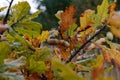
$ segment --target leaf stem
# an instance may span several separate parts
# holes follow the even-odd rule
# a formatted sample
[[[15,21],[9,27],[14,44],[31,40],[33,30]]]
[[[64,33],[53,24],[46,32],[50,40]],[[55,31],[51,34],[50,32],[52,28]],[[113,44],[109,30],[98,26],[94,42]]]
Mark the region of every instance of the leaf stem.
[[[79,52],[84,48],[87,44],[99,34],[101,33],[101,31],[105,29],[106,25],[103,25],[94,35],[90,38],[77,50],[76,51],[73,55],[69,56],[71,57],[65,62],[67,63],[71,61],[78,53]]]
[[[7,12],[3,21],[3,24],[6,24],[7,22],[7,21],[9,14],[11,6],[14,0],[11,0],[11,1],[8,8]]]

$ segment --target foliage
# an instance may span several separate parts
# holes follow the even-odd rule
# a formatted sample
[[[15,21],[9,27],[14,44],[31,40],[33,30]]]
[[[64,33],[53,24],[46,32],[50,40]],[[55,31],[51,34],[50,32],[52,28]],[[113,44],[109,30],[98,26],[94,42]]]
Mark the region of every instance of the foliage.
[[[44,11],[35,19],[34,20],[39,22],[42,23],[43,27],[44,30],[48,29],[46,30],[53,28],[57,28],[58,26],[57,21],[58,23],[58,19],[53,15],[59,10],[65,10],[67,6],[68,7],[69,6],[72,0],[55,0],[57,1],[51,0],[35,0],[39,2],[37,3],[41,2],[40,3],[38,7],[39,10],[41,8],[39,7],[45,6],[46,7],[45,11]]]
[[[35,18],[39,15],[41,11],[38,11],[33,14],[29,15],[30,6],[26,1],[20,2],[12,7],[10,8],[11,14],[7,22],[7,26],[6,28],[6,24],[2,24],[3,19],[1,22],[0,27],[0,31],[2,31],[0,40],[0,80],[115,80],[115,76],[109,76],[103,75],[109,73],[116,66],[120,67],[120,63],[119,59],[120,55],[120,44],[116,43],[112,42],[113,36],[120,38],[120,36],[118,33],[120,30],[120,19],[120,15],[118,11],[115,11],[115,7],[116,3],[114,2],[108,2],[108,0],[103,0],[101,4],[97,6],[97,7],[96,11],[88,9],[83,12],[80,17],[80,27],[79,24],[78,26],[75,17],[75,6],[73,5],[69,6],[65,11],[58,12],[58,13],[54,15],[59,19],[59,24],[60,26],[58,30],[49,30],[51,31],[46,30],[42,30],[42,24],[38,23],[32,20]],[[106,37],[101,33],[102,36],[99,40],[98,34],[106,29],[106,26],[110,30]],[[2,7],[4,8],[0,8],[1,12],[5,7]]]

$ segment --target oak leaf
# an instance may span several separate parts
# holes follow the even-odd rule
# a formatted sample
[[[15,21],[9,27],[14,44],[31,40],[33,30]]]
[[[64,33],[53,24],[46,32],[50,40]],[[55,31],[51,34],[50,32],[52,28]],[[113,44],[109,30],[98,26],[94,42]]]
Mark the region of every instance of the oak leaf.
[[[60,31],[64,39],[65,33],[68,29],[69,29],[70,25],[75,23],[75,19],[73,18],[75,13],[75,10],[73,5],[72,4],[69,8],[65,8],[67,9],[61,14],[61,20],[60,27]]]
[[[97,57],[96,64],[93,68],[92,73],[92,80],[96,80],[102,77],[104,70],[104,60],[102,55],[100,55]]]

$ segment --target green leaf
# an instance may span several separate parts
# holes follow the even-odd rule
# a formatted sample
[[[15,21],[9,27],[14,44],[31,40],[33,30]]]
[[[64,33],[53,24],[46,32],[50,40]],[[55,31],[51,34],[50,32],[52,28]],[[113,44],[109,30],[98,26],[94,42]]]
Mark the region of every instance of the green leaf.
[[[68,30],[68,36],[73,36],[75,33],[74,29],[75,30],[77,28],[77,24],[74,24],[70,25],[70,26]]]
[[[84,79],[76,74],[70,67],[65,64],[63,64],[60,60],[55,57],[53,58],[52,59],[52,67],[58,71],[59,74],[60,72],[60,76],[64,79],[62,80],[84,80]]]
[[[100,65],[103,61],[104,63],[103,55],[98,55],[96,61],[95,59],[95,63],[94,64],[96,65],[90,66],[94,68],[95,68],[102,65]]]
[[[47,47],[42,47],[44,48],[37,49],[35,53],[36,54],[37,54],[36,60],[47,61],[49,61],[50,60],[52,51]]]
[[[24,34],[28,35],[33,38],[37,37],[41,34],[36,31],[26,29],[22,27],[16,27],[14,28],[18,33],[19,34],[25,35]]]
[[[73,70],[74,70],[76,66],[75,65],[73,62],[69,62],[67,65]]]
[[[39,23],[33,21],[29,21],[25,22],[21,21],[23,22],[19,22],[19,24],[27,29],[34,30],[40,32],[42,27],[43,26]]]
[[[44,61],[50,61],[51,51],[49,48],[45,47],[41,48],[36,49],[36,52],[32,55],[31,56],[29,59],[29,63],[28,70],[30,70],[34,72],[44,73],[47,68],[47,66],[46,66]],[[39,67],[38,68],[38,66],[39,66]]]
[[[7,58],[11,51],[10,46],[7,42],[0,42],[0,65],[3,64],[3,60],[6,58]]]
[[[30,6],[27,1],[22,1],[24,2],[18,2],[18,4],[14,5],[11,9],[11,14],[12,14],[10,18],[9,25],[13,25],[12,24],[17,22],[24,18],[29,12],[30,8]]]
[[[109,67],[105,69],[105,72],[109,72],[113,69],[113,65],[109,66]]]
[[[104,21],[104,19],[108,17],[108,12],[109,4],[108,0],[103,0],[102,4],[100,5],[98,5],[97,9],[97,13],[95,19],[95,27],[97,27],[101,26],[103,21]]]
[[[39,11],[37,11],[31,15],[26,15],[26,17],[21,21],[29,21],[37,17],[39,17],[37,16],[41,13],[40,9]]]
[[[42,27],[43,26],[39,23],[33,21],[29,21],[25,22],[21,21],[23,22],[19,22],[20,27],[15,27],[14,29],[20,34],[27,34],[32,37],[38,37],[36,36],[40,35]]]
[[[42,61],[37,61],[33,58],[36,56],[31,56],[29,60],[29,63],[28,70],[32,70],[30,71],[35,72],[44,73],[45,71],[46,69],[47,71],[47,68],[44,62]]]
[[[11,29],[10,31],[9,29],[9,33],[11,37],[12,37],[15,42],[18,42],[22,44],[25,48],[30,49],[33,51],[35,50],[32,44],[24,39],[24,38],[16,33]]]

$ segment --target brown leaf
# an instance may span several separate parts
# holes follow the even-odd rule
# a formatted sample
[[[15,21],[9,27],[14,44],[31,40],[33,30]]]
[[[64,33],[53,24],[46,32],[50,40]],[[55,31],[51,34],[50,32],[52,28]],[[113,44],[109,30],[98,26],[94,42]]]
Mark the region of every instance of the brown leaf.
[[[116,3],[115,2],[111,4],[109,8],[110,8],[110,12],[114,12],[116,7]]]
[[[61,58],[64,60],[68,60],[69,56],[70,58],[70,53],[69,49],[64,46],[60,45],[57,45],[57,46],[59,49],[61,54]]]
[[[104,70],[104,63],[103,59],[99,59],[101,60],[96,63],[100,65],[95,65],[95,66],[92,71],[92,80],[95,80],[100,78],[101,77],[102,77]],[[99,56],[102,57],[102,55]]]
[[[111,62],[112,59],[110,55],[105,46],[102,46],[102,52],[103,56],[106,61],[107,62]]]
[[[73,5],[72,5],[68,8],[66,8],[65,12],[62,13],[61,16],[60,31],[62,33],[63,39],[65,35],[65,33],[68,29],[70,25],[75,23],[75,19],[73,18],[75,13],[75,10]]]
[[[39,47],[39,39],[37,38],[31,38],[29,35],[25,34],[24,34],[24,38],[30,42],[34,47]]]
[[[120,38],[120,27],[111,26],[110,29],[113,34],[117,37]]]
[[[120,59],[119,61],[120,57],[120,52],[116,50],[111,49],[110,52],[110,54],[112,58],[118,66],[120,69]]]
[[[33,73],[29,78],[28,76],[28,80],[42,80],[42,79],[39,74],[35,73]]]
[[[119,61],[120,57],[120,51],[116,49],[112,48],[114,49],[110,48],[105,47],[107,46],[101,46],[103,45],[99,46],[102,50],[103,56],[104,54],[104,59],[109,62],[111,62],[111,60],[114,60],[115,62],[118,66],[120,69],[120,59]]]
[[[53,80],[54,74],[53,76],[53,72],[51,68],[51,63],[49,62],[47,62],[47,66],[48,68],[46,72],[47,78],[47,80]]]
[[[74,36],[71,38],[70,45],[70,50],[76,49],[75,48],[76,44],[79,43],[76,36]]]

